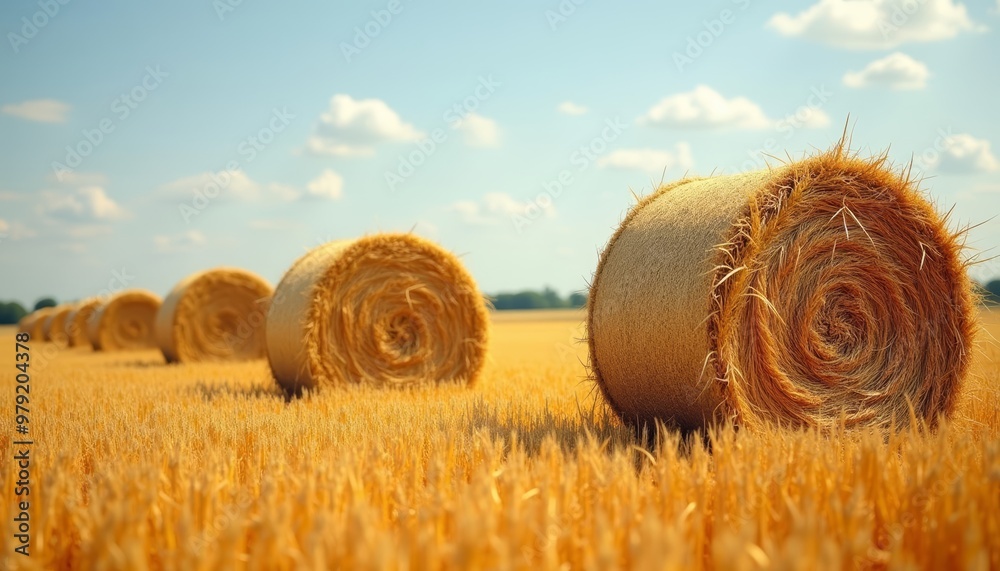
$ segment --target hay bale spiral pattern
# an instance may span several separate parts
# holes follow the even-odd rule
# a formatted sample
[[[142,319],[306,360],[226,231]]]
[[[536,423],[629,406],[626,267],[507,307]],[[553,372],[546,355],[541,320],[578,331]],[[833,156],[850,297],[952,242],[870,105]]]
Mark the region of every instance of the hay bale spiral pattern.
[[[456,257],[430,242],[409,234],[381,234],[354,240],[332,242],[309,251],[290,268],[276,288],[266,321],[268,359],[277,382],[289,393],[316,386],[352,383],[397,386],[431,382],[474,382],[483,367],[488,338],[488,315],[484,299],[473,280]]]
[[[149,291],[138,289],[130,289],[117,293],[95,311],[88,322],[88,336],[94,349],[98,351],[110,351],[157,348],[154,329],[156,313],[161,303],[160,297]]]
[[[259,276],[244,270],[229,268],[218,268],[191,275],[176,285],[159,309],[156,320],[157,341],[168,362],[236,361],[262,358],[266,355],[264,324],[268,301],[273,291],[272,286]]]
[[[750,428],[769,421],[795,426],[878,425],[907,422],[911,404],[916,415],[931,422],[952,411],[969,362],[976,323],[973,291],[962,260],[961,232],[952,232],[910,180],[889,170],[885,156],[867,160],[848,155],[841,144],[830,152],[768,171],[679,181],[649,196],[633,209],[601,255],[588,306],[589,345],[592,374],[611,406],[628,422],[638,425],[658,419],[689,430],[728,420]]]

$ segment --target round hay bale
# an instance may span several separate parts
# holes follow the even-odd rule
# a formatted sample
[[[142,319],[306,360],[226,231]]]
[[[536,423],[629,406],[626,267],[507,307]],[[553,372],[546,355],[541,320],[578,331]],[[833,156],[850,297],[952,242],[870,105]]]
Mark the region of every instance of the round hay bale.
[[[158,311],[156,321],[156,333],[158,344],[168,362],[235,361],[263,358],[266,354],[264,326],[268,300],[273,292],[272,286],[260,276],[244,270],[231,268],[218,268],[190,275],[175,286]]]
[[[69,314],[66,318],[65,325],[65,330],[70,347],[91,347],[87,329],[87,323],[94,312],[102,303],[101,299],[95,297],[84,300],[78,303]]]
[[[117,293],[93,312],[88,323],[88,337],[96,351],[110,351],[157,348],[154,328],[156,315],[162,300],[152,292],[139,289],[130,289]]]
[[[32,322],[33,324],[34,315],[33,313],[26,313],[18,322],[18,333],[30,333],[31,327]]]
[[[962,379],[968,370],[976,321],[975,296],[962,259],[962,232],[952,232],[909,178],[891,171],[884,155],[867,161],[846,153],[842,143],[827,153],[766,171],[679,181],[655,192],[633,208],[601,255],[588,304],[588,333],[591,372],[610,405],[628,423],[641,426],[657,419],[687,430],[727,421],[750,428],[766,423],[819,427],[906,424],[911,404],[916,416],[931,423],[953,410]]]
[[[28,332],[32,341],[41,342],[45,341],[44,332],[44,326],[46,318],[56,309],[53,307],[46,307],[34,311],[30,316],[32,318],[28,324]]]
[[[298,393],[302,388],[353,383],[368,383],[378,386],[400,386],[431,382],[475,382],[483,366],[488,339],[489,318],[484,298],[457,257],[428,241],[409,234],[380,234],[353,240],[335,241],[316,248],[297,260],[278,284],[266,320],[267,355],[275,379],[289,393]]]
[[[53,342],[66,345],[68,342],[65,332],[65,322],[67,317],[73,308],[73,304],[65,303],[55,307],[53,311],[48,314],[44,320],[42,330],[44,341]]]

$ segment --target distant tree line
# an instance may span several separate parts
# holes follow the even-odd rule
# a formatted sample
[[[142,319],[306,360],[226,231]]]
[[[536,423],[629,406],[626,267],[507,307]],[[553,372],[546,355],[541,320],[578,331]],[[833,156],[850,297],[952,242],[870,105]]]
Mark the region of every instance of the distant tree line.
[[[567,308],[580,308],[585,306],[587,302],[587,294],[579,292],[575,292],[564,298],[551,288],[547,287],[541,291],[527,290],[514,293],[499,293],[491,298],[494,307],[498,310],[550,309]]]
[[[0,325],[17,324],[29,311],[18,302],[12,301],[10,302],[0,302]],[[33,309],[35,310],[46,307],[53,307],[57,305],[55,300],[50,297],[45,297],[37,301]]]
[[[985,286],[978,284],[982,296],[985,303],[991,305],[996,305],[1000,304],[1000,279],[996,279],[985,284]]]

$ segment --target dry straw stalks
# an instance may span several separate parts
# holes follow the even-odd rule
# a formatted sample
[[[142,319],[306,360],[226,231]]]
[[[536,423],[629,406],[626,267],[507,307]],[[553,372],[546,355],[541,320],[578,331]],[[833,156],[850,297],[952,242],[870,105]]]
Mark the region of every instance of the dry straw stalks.
[[[232,268],[216,268],[189,276],[175,286],[160,308],[156,318],[156,336],[159,346],[168,362],[213,362],[257,359],[265,357],[264,322],[268,301],[273,291],[272,286],[260,276],[244,270]]]
[[[336,241],[316,248],[295,262],[278,284],[266,321],[267,350],[271,368],[279,384],[291,394],[304,388],[362,382],[377,385],[410,385],[429,381],[474,383],[482,368],[487,345],[489,319],[485,302],[474,281],[455,256],[430,242],[409,234],[380,234],[354,240]]]
[[[918,418],[931,422],[952,411],[969,364],[975,324],[975,298],[962,257],[963,232],[952,232],[906,173],[892,172],[885,155],[865,160],[849,153],[843,140],[834,149],[811,158],[759,172],[682,180],[663,187],[633,208],[603,252],[594,279],[588,310],[589,346],[592,374],[609,403],[628,423],[639,425],[659,419],[688,430],[725,421],[752,428],[769,421],[793,426],[876,425],[907,422],[910,406]]]

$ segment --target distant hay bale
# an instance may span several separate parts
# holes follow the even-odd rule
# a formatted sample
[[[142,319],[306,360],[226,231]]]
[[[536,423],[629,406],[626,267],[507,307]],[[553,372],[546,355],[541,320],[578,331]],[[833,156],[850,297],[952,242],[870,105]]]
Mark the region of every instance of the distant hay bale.
[[[41,342],[45,341],[44,332],[44,326],[46,318],[54,311],[55,307],[46,307],[35,310],[30,316],[30,321],[26,324],[31,341]]]
[[[954,409],[961,382],[968,369],[976,321],[975,298],[962,258],[962,232],[952,232],[909,178],[890,171],[885,156],[864,160],[846,153],[842,143],[830,151],[802,161],[759,172],[679,181],[658,190],[634,207],[602,253],[587,308],[591,372],[610,405],[631,425],[650,424],[655,418],[688,430],[730,420],[749,429],[770,421],[792,426],[877,425],[908,422],[909,406],[931,424]]]
[[[266,333],[268,359],[276,380],[289,394],[321,385],[364,383],[385,386],[397,386],[431,382],[475,382],[483,366],[488,339],[489,320],[485,300],[457,257],[428,241],[409,234],[380,234],[353,240],[331,242],[310,251],[290,268],[276,288],[267,318]]]
[[[158,343],[168,362],[234,361],[264,358],[266,354],[264,325],[268,300],[273,292],[272,286],[260,276],[244,270],[231,268],[218,268],[191,275],[176,285],[159,309],[156,320],[156,334]]]
[[[154,329],[156,313],[161,303],[160,297],[146,290],[130,289],[119,292],[94,311],[88,322],[88,336],[94,349],[98,351],[111,351],[153,348],[157,347]]]
[[[32,313],[26,313],[18,322],[18,333],[30,333],[32,322],[33,324],[34,314]]]
[[[72,347],[92,347],[87,332],[87,322],[94,312],[102,303],[102,299],[94,297],[83,300],[76,304],[65,320],[65,330],[69,346]]]
[[[57,306],[48,314],[44,320],[42,328],[43,337],[45,341],[58,343],[64,345],[68,342],[65,332],[65,322],[68,315],[73,310],[73,304],[65,303]]]

